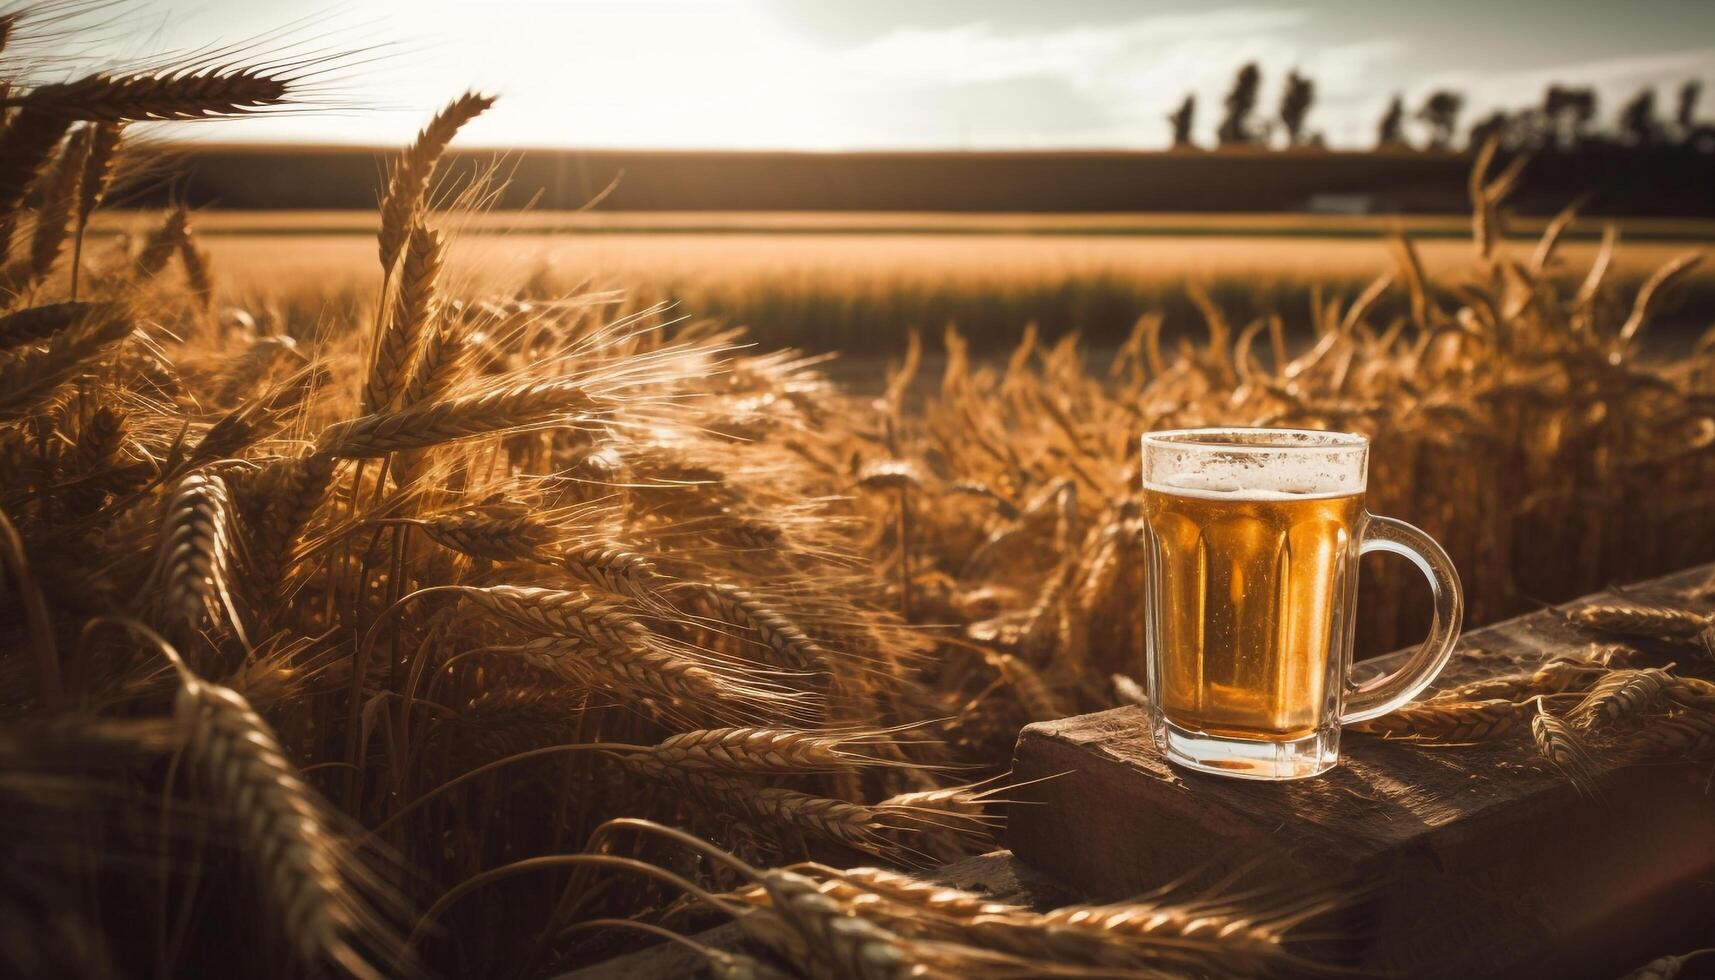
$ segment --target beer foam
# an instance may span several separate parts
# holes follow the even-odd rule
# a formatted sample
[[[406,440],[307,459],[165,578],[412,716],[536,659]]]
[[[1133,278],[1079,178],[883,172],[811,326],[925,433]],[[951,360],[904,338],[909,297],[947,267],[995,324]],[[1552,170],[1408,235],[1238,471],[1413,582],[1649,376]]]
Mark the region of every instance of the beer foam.
[[[1196,470],[1151,476],[1143,483],[1147,489],[1209,499],[1265,501],[1349,496],[1364,491],[1364,475],[1361,469],[1328,464],[1326,459],[1294,459],[1272,456],[1267,459],[1199,459]]]
[[[1367,472],[1367,448],[1359,437],[1309,430],[1234,430],[1190,430],[1146,436],[1143,455],[1143,482],[1146,489],[1208,499],[1268,501],[1349,496],[1364,492]],[[1268,442],[1242,441],[1266,435]]]

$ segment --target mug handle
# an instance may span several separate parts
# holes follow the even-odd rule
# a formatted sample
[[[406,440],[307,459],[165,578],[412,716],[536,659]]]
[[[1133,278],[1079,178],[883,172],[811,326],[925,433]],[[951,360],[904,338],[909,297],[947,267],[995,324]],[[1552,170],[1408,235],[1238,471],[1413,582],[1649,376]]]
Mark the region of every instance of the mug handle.
[[[1367,519],[1359,553],[1387,552],[1403,556],[1416,565],[1429,582],[1434,604],[1434,616],[1428,636],[1402,667],[1395,672],[1360,685],[1350,685],[1340,723],[1349,724],[1388,714],[1410,702],[1432,682],[1451,657],[1461,627],[1464,605],[1461,585],[1455,568],[1444,550],[1422,530],[1396,519],[1371,515]]]

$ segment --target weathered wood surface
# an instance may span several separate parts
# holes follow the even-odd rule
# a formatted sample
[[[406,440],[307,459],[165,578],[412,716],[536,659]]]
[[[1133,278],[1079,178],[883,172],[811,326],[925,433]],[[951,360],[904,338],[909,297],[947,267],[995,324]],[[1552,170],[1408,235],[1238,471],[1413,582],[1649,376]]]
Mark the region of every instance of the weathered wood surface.
[[[1077,898],[1063,887],[1018,862],[1008,851],[998,851],[949,864],[921,875],[927,880],[987,896],[994,901],[1044,910],[1071,903]],[[561,976],[555,980],[649,980],[698,976],[704,960],[696,953],[681,946],[661,944]],[[744,938],[737,927],[729,924],[708,930],[694,937],[697,943],[721,949],[741,948]]]
[[[1477,747],[1420,747],[1347,732],[1339,767],[1319,778],[1285,783],[1246,782],[1169,767],[1149,741],[1142,709],[1124,708],[1027,727],[1017,745],[1013,778],[1024,785],[1010,811],[1007,841],[1019,858],[1058,880],[1103,899],[1125,898],[1194,875],[1238,872],[1235,890],[1282,885],[1301,895],[1319,888],[1366,891],[1367,899],[1337,920],[1338,954],[1365,972],[1422,977],[1612,977],[1664,953],[1710,945],[1715,938],[1715,807],[1709,767],[1668,766],[1622,769],[1598,759],[1592,795],[1582,795],[1535,756],[1529,735]],[[1563,612],[1606,594],[1467,633],[1439,686],[1528,669],[1555,655],[1586,647],[1593,638],[1568,623]],[[1633,598],[1672,594],[1680,601],[1711,581],[1709,566],[1625,590]],[[1404,655],[1374,662],[1387,669]]]

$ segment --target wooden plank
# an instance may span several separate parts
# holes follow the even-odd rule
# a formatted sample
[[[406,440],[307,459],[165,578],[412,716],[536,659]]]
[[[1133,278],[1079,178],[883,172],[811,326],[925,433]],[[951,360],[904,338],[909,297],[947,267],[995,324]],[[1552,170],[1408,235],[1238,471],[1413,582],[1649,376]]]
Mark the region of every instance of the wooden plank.
[[[1026,727],[1017,744],[1013,779],[1025,785],[1010,812],[1007,841],[1020,859],[1099,899],[1121,899],[1197,874],[1240,873],[1236,891],[1268,885],[1306,894],[1322,887],[1368,895],[1338,922],[1341,956],[1361,970],[1420,977],[1613,976],[1661,954],[1709,944],[1715,925],[1706,881],[1715,875],[1715,800],[1710,797],[1710,773],[1679,766],[1620,768],[1598,759],[1592,795],[1581,795],[1558,774],[1540,764],[1527,738],[1477,747],[1419,747],[1348,733],[1338,768],[1315,779],[1282,783],[1241,781],[1169,767],[1150,743],[1142,710],[1126,708]],[[1553,609],[1467,633],[1441,686],[1532,668],[1556,653],[1584,648],[1591,640]],[[1710,581],[1706,566],[1627,590],[1627,595],[1684,594]],[[1397,654],[1376,662],[1384,670],[1404,657]]]

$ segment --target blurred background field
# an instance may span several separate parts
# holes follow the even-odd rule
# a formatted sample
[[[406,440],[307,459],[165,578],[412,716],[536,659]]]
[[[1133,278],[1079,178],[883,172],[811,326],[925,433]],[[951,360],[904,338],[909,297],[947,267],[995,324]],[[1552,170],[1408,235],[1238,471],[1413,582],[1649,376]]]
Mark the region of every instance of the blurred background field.
[[[1275,312],[1304,333],[1314,303],[1355,295],[1378,276],[1397,268],[1391,236],[1410,234],[1433,280],[1466,270],[1472,252],[1469,219],[1455,215],[1199,214],[985,214],[802,212],[589,212],[496,212],[449,217],[461,231],[450,252],[450,274],[484,291],[527,280],[547,294],[578,286],[625,290],[635,302],[672,302],[688,314],[719,317],[748,327],[763,346],[786,344],[855,354],[896,352],[912,329],[932,334],[956,323],[979,349],[1009,347],[1029,323],[1051,336],[1079,330],[1098,348],[1120,341],[1144,312],[1162,312],[1168,337],[1201,329],[1187,286],[1201,285],[1231,317],[1242,320]],[[208,211],[196,215],[195,226],[218,268],[227,301],[301,322],[314,321],[330,294],[356,306],[371,300],[374,215],[363,211]],[[1662,262],[1715,241],[1715,221],[1637,218],[1619,221],[1620,242],[1606,281],[1616,296],[1629,295]],[[1715,269],[1700,267],[1670,296],[1652,343],[1667,350],[1715,317]],[[1553,267],[1554,278],[1571,287],[1584,278],[1600,248],[1601,220],[1583,219],[1572,227]],[[118,211],[96,226],[96,235],[144,234],[155,214]],[[1509,222],[1513,248],[1526,258],[1546,220],[1527,217]]]

